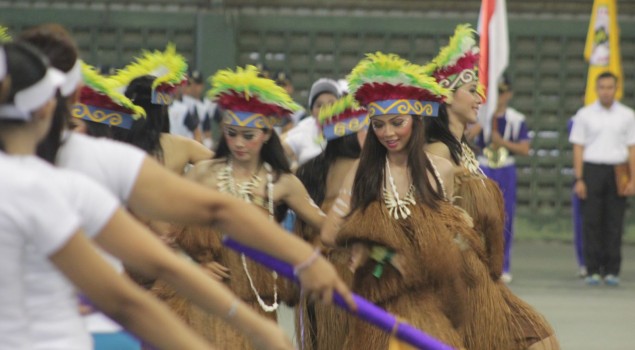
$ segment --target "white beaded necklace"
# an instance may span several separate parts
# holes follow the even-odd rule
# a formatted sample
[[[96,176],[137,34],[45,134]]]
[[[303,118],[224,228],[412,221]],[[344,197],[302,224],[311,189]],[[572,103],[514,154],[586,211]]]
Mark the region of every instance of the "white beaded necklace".
[[[230,159],[225,167],[218,173],[217,178],[219,191],[231,194],[249,203],[252,203],[253,193],[254,189],[259,185],[261,180],[257,173],[253,175],[250,180],[237,186],[233,177],[233,165]],[[279,305],[278,303],[277,274],[274,270],[272,274],[274,281],[274,301],[272,305],[268,305],[262,300],[250,274],[247,265],[245,255],[241,253],[241,259],[243,267],[249,281],[251,289],[254,293],[261,308],[266,312],[272,312],[276,311]],[[267,172],[267,191],[268,203],[269,219],[274,221],[274,205],[273,201],[274,191],[272,169],[268,163],[264,163],[263,166]]]
[[[461,165],[465,167],[471,174],[476,175],[486,176],[481,169],[474,153],[470,147],[464,142],[461,142]]]
[[[391,192],[384,185],[383,193],[384,201],[389,212],[392,217],[397,220],[401,218],[405,219],[411,215],[411,211],[408,207],[409,204],[415,205],[416,203],[414,195],[414,185],[411,184],[407,193],[403,200],[399,196],[391,171],[388,159],[386,157],[386,168],[391,189]]]

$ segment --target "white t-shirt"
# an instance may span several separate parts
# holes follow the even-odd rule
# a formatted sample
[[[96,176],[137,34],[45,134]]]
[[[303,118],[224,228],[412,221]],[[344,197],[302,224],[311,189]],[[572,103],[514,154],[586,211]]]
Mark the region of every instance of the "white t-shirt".
[[[37,247],[28,244],[25,259],[24,281],[26,294],[25,303],[30,320],[30,332],[33,343],[33,349],[50,350],[83,350],[92,348],[92,341],[78,312],[78,305],[74,287],[49,261],[33,253]],[[63,169],[55,168],[33,156],[26,157],[11,157],[15,163],[39,174],[58,189],[71,208],[78,213],[81,226],[87,236],[92,239],[101,231],[119,206],[118,200],[99,184],[82,174]]]
[[[299,165],[303,164],[321,153],[325,147],[325,143],[318,142],[319,130],[315,118],[311,116],[306,118],[301,121],[292,129],[288,131],[285,141],[297,157]]]
[[[94,180],[117,197],[122,205],[126,204],[136,181],[146,155],[142,150],[130,145],[109,139],[92,137],[68,131],[64,136],[64,142],[58,153],[57,160],[57,166],[84,174]],[[97,312],[84,316],[84,321],[89,331],[95,333],[110,333],[120,331],[122,328],[104,314]],[[119,271],[123,271],[123,266],[119,260],[102,251],[104,258],[108,261]]]
[[[106,188],[119,199],[122,205],[126,204],[136,181],[146,155],[142,150],[128,144],[104,138],[96,138],[73,132],[65,132],[63,143],[57,155],[56,166],[84,174]]]
[[[635,112],[617,101],[608,109],[604,108],[599,102],[595,103],[580,109],[576,115],[569,139],[571,143],[584,146],[583,158],[584,162],[611,165],[623,163],[628,160],[628,146],[635,146]]]
[[[2,259],[0,266],[0,350],[9,350],[34,349],[29,331],[30,322],[25,300],[27,293],[23,276],[26,270],[27,246],[31,247],[28,258],[37,258],[45,261],[65,244],[79,228],[79,218],[66,202],[54,185],[40,175],[21,167],[4,154],[0,153],[0,192],[2,196],[0,203],[0,255]]]
[[[168,108],[168,114],[170,122],[170,133],[173,134],[182,136],[193,139],[195,134],[187,128],[184,123],[188,113],[188,106],[182,101],[174,100],[172,104]]]

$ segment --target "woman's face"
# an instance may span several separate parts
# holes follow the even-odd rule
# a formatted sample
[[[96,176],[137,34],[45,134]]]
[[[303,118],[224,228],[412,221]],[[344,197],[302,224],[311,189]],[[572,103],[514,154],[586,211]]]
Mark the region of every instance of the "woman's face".
[[[477,82],[473,82],[461,86],[454,92],[452,102],[447,106],[449,113],[452,118],[456,118],[456,120],[464,125],[477,122],[478,121],[477,117],[479,109],[482,103],[482,99],[477,90]]]
[[[413,123],[413,117],[410,115],[398,115],[392,114],[373,117],[370,122],[374,132],[382,145],[390,152],[394,152],[397,153],[405,150],[412,135]]]
[[[270,138],[270,132],[266,132],[261,129],[255,128],[237,126],[224,124],[223,129],[225,139],[234,159],[242,162],[254,160],[258,158],[263,144]]]
[[[325,92],[318,95],[318,96],[315,100],[311,109],[311,115],[316,118],[318,117],[319,113],[320,110],[322,106],[329,105],[337,101],[337,96],[331,93]]]

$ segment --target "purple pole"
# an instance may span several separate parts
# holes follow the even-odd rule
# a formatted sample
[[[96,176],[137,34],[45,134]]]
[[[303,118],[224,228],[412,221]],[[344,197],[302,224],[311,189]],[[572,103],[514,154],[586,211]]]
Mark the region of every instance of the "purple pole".
[[[357,307],[357,312],[350,310],[344,299],[339,294],[334,293],[334,301],[336,305],[391,334],[397,321],[394,316],[363,298],[358,295],[352,294]],[[277,272],[284,277],[296,282],[300,282],[293,273],[293,267],[286,263],[257,250],[243,245],[225,236],[223,240],[224,244],[228,247],[244,254],[251,259]],[[423,350],[449,350],[453,348],[426,334],[420,330],[408,324],[400,322],[397,327],[396,334],[397,338]]]

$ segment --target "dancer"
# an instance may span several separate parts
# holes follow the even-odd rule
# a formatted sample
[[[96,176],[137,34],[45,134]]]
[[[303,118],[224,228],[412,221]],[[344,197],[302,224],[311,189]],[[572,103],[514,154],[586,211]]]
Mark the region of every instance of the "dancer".
[[[309,191],[312,198],[323,211],[329,211],[337,197],[346,175],[359,157],[368,126],[367,111],[357,105],[352,96],[348,95],[331,105],[323,106],[318,116],[321,138],[327,140],[325,151],[298,168],[297,175]],[[303,297],[297,311],[298,320],[297,325],[298,337],[303,349],[336,349],[342,345],[348,330],[348,315],[343,311],[318,305]],[[327,258],[337,268],[339,274],[349,286],[352,282],[352,275],[347,265],[350,257],[347,250],[335,247],[328,249]],[[302,238],[318,247],[322,245],[320,241],[319,232],[300,221],[297,231]]]
[[[125,91],[124,95],[145,111],[147,117],[134,120],[130,128],[115,127],[111,128],[113,139],[135,145],[154,157],[168,168],[178,174],[183,174],[187,166],[202,160],[211,159],[213,153],[200,143],[190,138],[169,134],[169,120],[166,107],[172,102],[175,88],[187,81],[187,65],[184,57],[176,53],[174,45],[168,45],[165,51],[145,52],[132,63],[120,70],[109,78],[116,81],[115,87]]]
[[[91,344],[78,317],[76,305],[67,293],[66,280],[48,265],[55,265],[73,282],[95,300],[96,304],[128,328],[162,349],[179,348],[208,349],[206,343],[188,329],[155,300],[149,299],[138,288],[119,276],[100,258],[79,227],[80,223],[90,232],[99,227],[112,212],[117,200],[87,179],[60,172],[34,157],[37,144],[48,133],[56,103],[55,94],[64,79],[63,74],[47,66],[44,58],[32,47],[23,43],[10,43],[0,47],[0,74],[2,94],[0,108],[0,161],[2,168],[3,203],[12,205],[0,207],[0,218],[5,264],[2,278],[10,278],[2,283],[2,323],[0,348],[15,349],[86,349]],[[34,312],[50,312],[61,321],[39,329],[41,319]],[[59,333],[67,334],[75,341],[71,344],[58,341]],[[31,308],[37,303],[43,309],[37,310]],[[89,213],[91,221],[85,221],[85,213]]]
[[[348,79],[352,94],[369,112],[370,126],[358,165],[352,168],[330,212],[321,234],[324,242],[352,248],[353,290],[418,328],[453,347],[462,348],[464,343],[458,330],[462,324],[466,288],[461,277],[461,256],[459,246],[454,240],[457,228],[463,220],[449,204],[442,202],[442,181],[451,183],[451,164],[443,160],[438,161],[439,178],[434,175],[437,171],[423,151],[424,132],[421,117],[435,115],[438,104],[448,92],[437,85],[433,78],[421,74],[421,69],[394,55],[370,54],[354,68]],[[357,320],[351,320],[343,349],[387,349],[390,336]]]
[[[502,195],[496,183],[486,177],[480,169],[473,153],[467,144],[464,134],[468,124],[476,122],[478,110],[482,102],[482,96],[478,82],[478,71],[477,67],[479,54],[473,31],[468,25],[459,25],[447,46],[441,49],[439,55],[424,69],[432,73],[440,84],[452,90],[452,98],[440,106],[439,117],[426,119],[426,136],[429,142],[426,146],[426,151],[440,156],[452,162],[456,168],[454,204],[466,210],[473,219],[475,231],[482,237],[486,254],[484,262],[488,266],[492,280],[497,281],[501,278],[503,263],[503,246],[504,210]],[[517,341],[520,349],[557,348],[554,332],[544,318],[531,307],[512,293],[504,284],[499,282],[497,286],[514,314],[515,324],[521,328],[513,332],[522,335]]]
[[[223,124],[224,137],[220,141],[213,160],[198,163],[186,176],[201,184],[235,196],[267,213],[271,221],[281,221],[289,206],[303,220],[319,230],[324,219],[324,214],[313,202],[299,180],[292,175],[278,136],[273,130],[275,119],[289,116],[297,106],[284,91],[271,80],[259,77],[259,71],[254,66],[248,66],[244,69],[218,71],[212,78],[213,89],[209,93],[224,111]],[[210,227],[187,226],[175,231],[175,243],[197,263],[208,269],[217,278],[224,281],[241,299],[267,317],[275,320],[278,304],[293,295],[287,283],[277,279],[277,275],[241,255],[222,247],[220,241],[222,232]],[[178,312],[190,325],[217,345],[226,349],[247,349],[251,348],[244,337],[229,329],[217,318],[201,314],[186,301],[174,295],[173,290],[160,283],[152,289]]]

